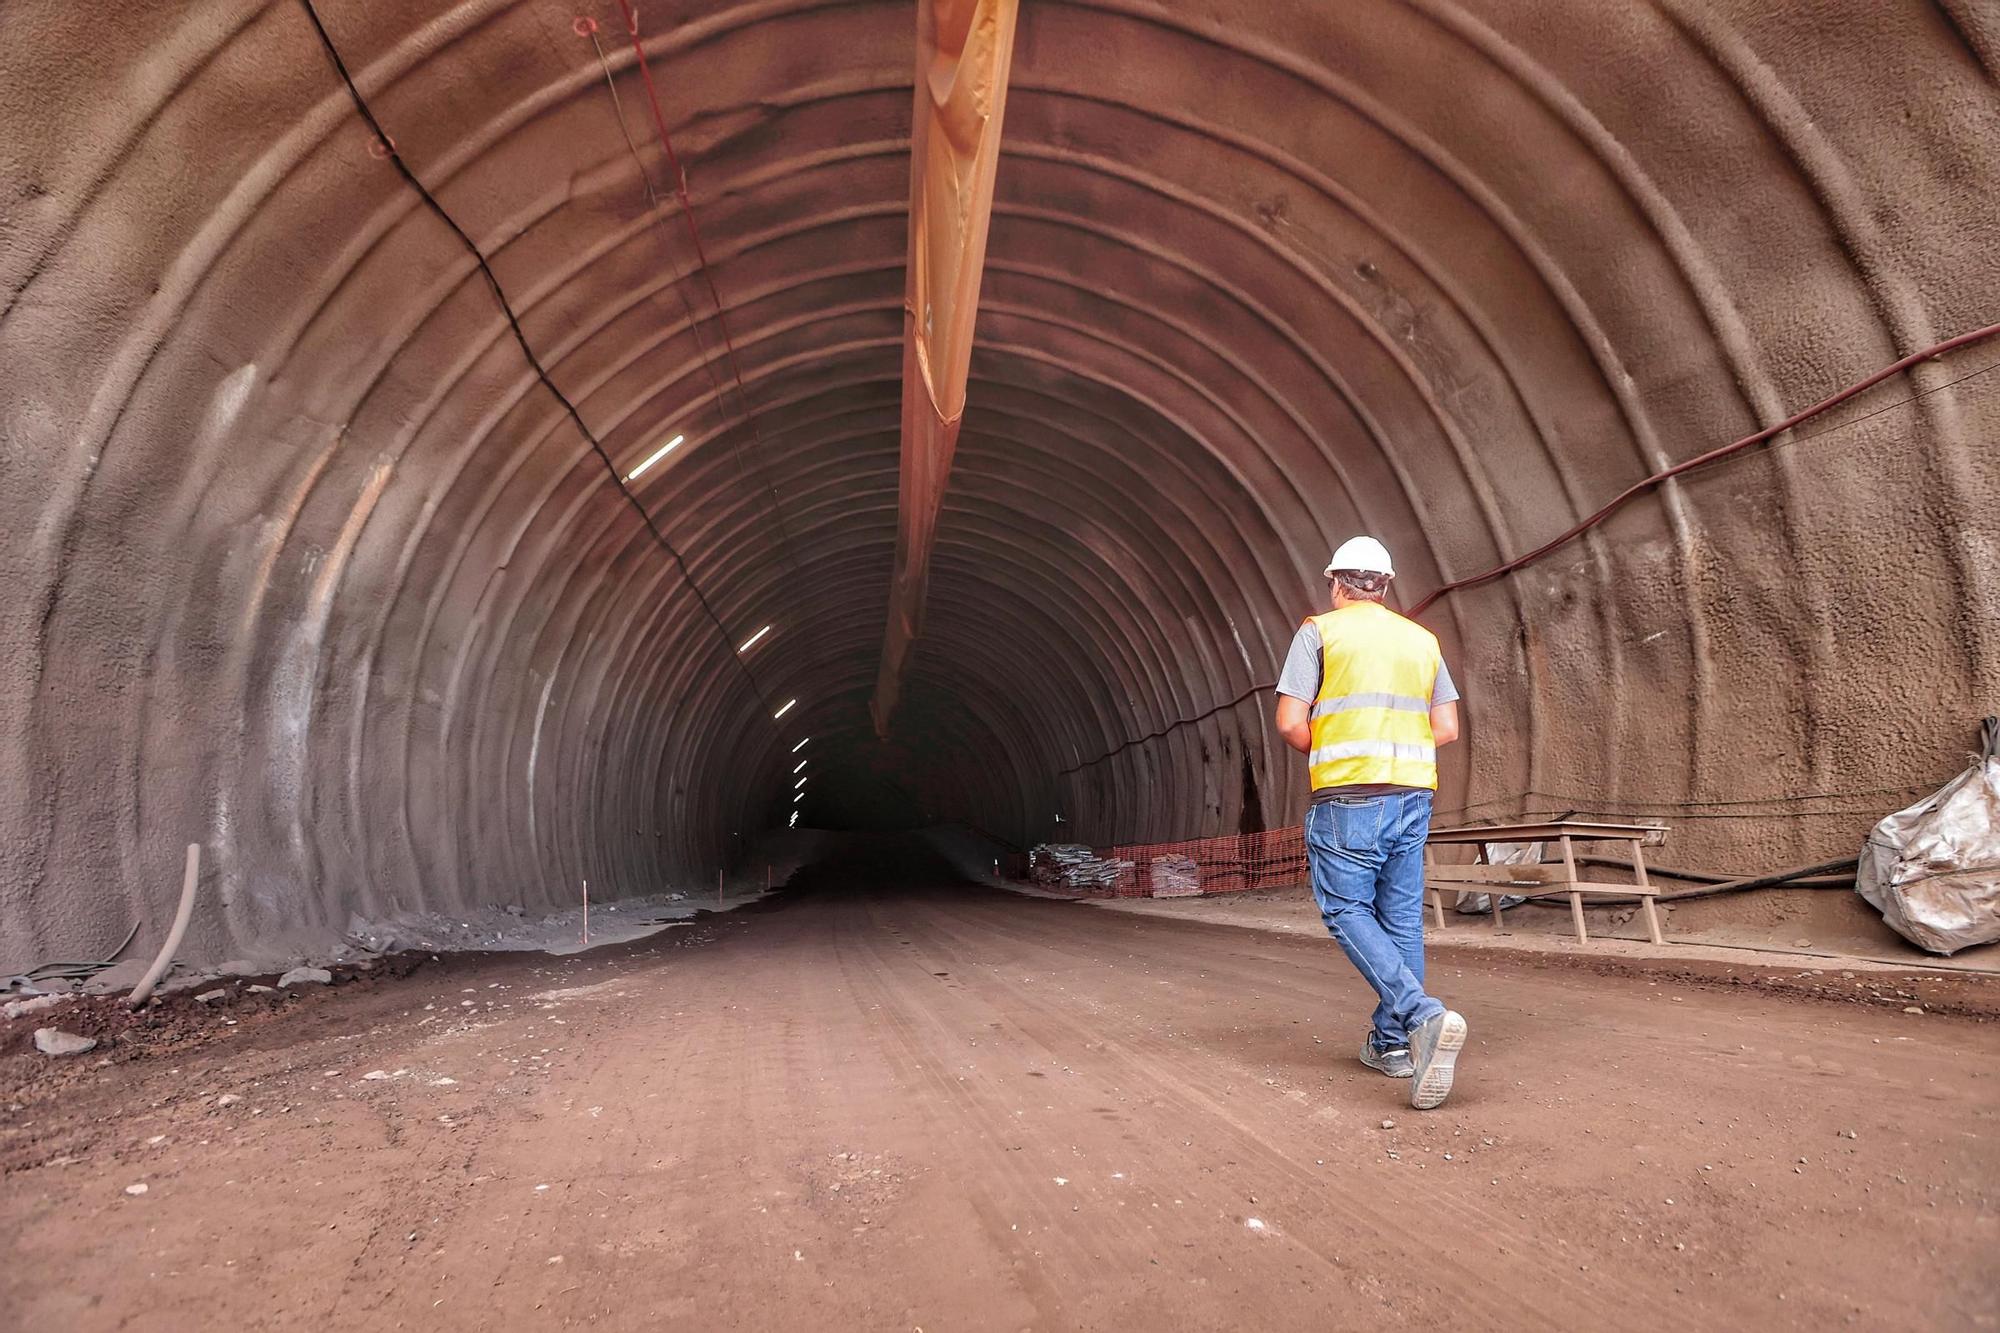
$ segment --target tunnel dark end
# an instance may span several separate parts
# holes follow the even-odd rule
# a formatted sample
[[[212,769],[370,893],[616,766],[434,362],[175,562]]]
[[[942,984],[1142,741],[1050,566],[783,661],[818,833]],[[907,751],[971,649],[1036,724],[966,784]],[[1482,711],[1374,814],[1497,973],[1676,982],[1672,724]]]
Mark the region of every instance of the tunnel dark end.
[[[905,746],[877,741],[870,733],[830,737],[807,775],[807,782],[794,793],[803,798],[782,808],[799,811],[802,826],[841,831],[880,831],[917,830],[937,820],[910,784],[919,781],[911,755]]]
[[[976,886],[940,848],[937,841],[920,830],[831,833],[820,841],[814,858],[789,875],[773,905],[786,906],[824,895],[864,895],[872,898],[892,899],[909,895],[960,895]]]

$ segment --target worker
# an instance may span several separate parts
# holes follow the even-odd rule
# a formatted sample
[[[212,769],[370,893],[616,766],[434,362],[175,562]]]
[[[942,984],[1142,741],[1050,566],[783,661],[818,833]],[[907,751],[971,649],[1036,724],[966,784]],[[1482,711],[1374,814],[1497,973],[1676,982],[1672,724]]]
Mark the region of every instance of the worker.
[[[1308,755],[1312,793],[1304,827],[1313,892],[1329,932],[1380,998],[1359,1056],[1363,1064],[1393,1078],[1411,1078],[1410,1103],[1417,1109],[1432,1109],[1447,1098],[1468,1028],[1463,1017],[1426,992],[1423,938],[1423,858],[1437,782],[1436,749],[1459,736],[1458,696],[1433,634],[1382,605],[1394,571],[1389,551],[1375,537],[1359,536],[1340,545],[1324,571],[1331,588],[1331,610],[1306,619],[1295,636],[1277,686],[1276,728],[1291,747]]]

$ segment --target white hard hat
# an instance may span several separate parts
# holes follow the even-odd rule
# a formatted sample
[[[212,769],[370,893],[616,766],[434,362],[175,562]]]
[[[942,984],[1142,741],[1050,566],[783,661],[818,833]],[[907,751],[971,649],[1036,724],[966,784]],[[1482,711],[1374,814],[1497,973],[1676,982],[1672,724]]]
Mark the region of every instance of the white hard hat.
[[[1329,578],[1338,570],[1377,573],[1394,577],[1394,572],[1390,554],[1380,541],[1370,536],[1357,536],[1346,541],[1335,551],[1324,572]]]

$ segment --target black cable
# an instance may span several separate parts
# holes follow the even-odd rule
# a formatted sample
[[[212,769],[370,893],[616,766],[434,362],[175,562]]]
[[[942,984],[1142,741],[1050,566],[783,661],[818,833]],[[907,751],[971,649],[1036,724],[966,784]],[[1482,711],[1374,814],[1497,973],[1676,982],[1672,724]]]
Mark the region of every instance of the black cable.
[[[1853,816],[1872,816],[1878,819],[1891,812],[1875,807],[1861,807],[1850,809],[1783,810],[1761,810],[1741,812],[1720,812],[1699,810],[1667,811],[1675,820],[1703,820],[1805,818]],[[1658,806],[1644,811],[1629,812],[1613,806],[1572,807],[1559,810],[1524,811],[1508,817],[1508,822],[1547,822],[1586,815],[1615,815],[1624,813],[1659,816],[1662,812]],[[1446,816],[1464,813],[1460,811],[1446,811],[1440,813]]]
[[[769,705],[770,698],[738,650],[733,636],[695,580],[683,556],[659,528],[648,511],[624,485],[617,466],[566,394],[555,384],[527,339],[514,309],[484,254],[412,171],[367,104],[311,0],[299,0],[325,51],[344,85],[357,112],[383,146],[390,161],[435,217],[445,224],[472,257],[495,298],[525,359],[544,388],[554,397],[603,464],[617,491],[629,504],[660,547],[670,556],[760,700]]]
[[[1866,413],[1828,425],[1819,430],[1803,434],[1791,433],[1791,439],[1774,441],[1772,447],[1795,445],[1854,426],[1881,414],[1917,401],[2000,368],[2000,362],[1995,362],[1945,382],[1893,401]],[[1154,740],[1182,727],[1196,724],[1240,704],[1257,694],[1275,688],[1275,683],[1256,687],[1236,699],[1193,717],[1182,719],[1146,736],[1131,739],[1089,760],[1083,761],[1059,772],[1058,777],[1067,776],[1100,763],[1133,746]]]
[[[1160,738],[1179,728],[1195,724],[1238,706],[1257,695],[1276,688],[1274,683],[1253,687],[1235,699],[1219,705],[1197,716],[1182,719],[1148,735],[1131,739],[1104,753],[1059,772],[1058,777],[1067,776],[1102,762],[1129,748]]]
[[[1618,809],[1651,808],[1670,812],[1731,809],[1736,807],[1787,805],[1820,800],[1844,800],[1875,796],[1895,796],[1934,790],[1942,782],[1931,781],[1874,789],[1862,789],[1840,792],[1804,793],[1757,798],[1735,798],[1720,800],[1671,800],[1631,797],[1618,799]],[[1568,803],[1575,809],[1589,808],[1586,798],[1534,788],[1510,795],[1491,798],[1446,811],[1436,812],[1440,815],[1464,815],[1473,811],[1511,804],[1533,797]],[[1773,811],[1772,814],[1842,813],[1838,811]],[[1760,812],[1751,811],[1749,818]]]
[[[1917,784],[1886,788],[1707,801],[1668,801],[1640,798],[1621,798],[1618,810],[1645,809],[1677,813],[1681,818],[1796,818],[1877,813],[1871,809],[1851,810],[1799,810],[1749,811],[1740,814],[1720,813],[1688,813],[1721,811],[1732,807],[1798,804],[1805,801],[1850,799],[1878,795],[1896,795],[1931,790],[1938,783]],[[1067,777],[1130,748],[1159,738],[1180,727],[1191,725],[1234,708],[1275,686],[1258,686],[1235,699],[1141,737],[1134,738],[1096,758],[1059,771],[1058,777]],[[1510,795],[1492,798],[1436,814],[1440,816],[1454,816],[1514,803],[1531,797],[1574,802],[1567,815],[1584,808],[1580,799],[1534,788]]]

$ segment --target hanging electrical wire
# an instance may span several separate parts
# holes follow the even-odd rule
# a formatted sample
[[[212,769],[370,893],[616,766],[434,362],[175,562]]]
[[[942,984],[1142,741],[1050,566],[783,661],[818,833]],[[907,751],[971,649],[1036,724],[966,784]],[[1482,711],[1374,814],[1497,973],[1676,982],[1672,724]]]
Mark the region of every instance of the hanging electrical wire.
[[[768,694],[741,655],[733,651],[735,639],[694,577],[679,549],[665,536],[648,511],[624,484],[617,466],[568,396],[556,385],[526,337],[514,307],[483,252],[415,174],[365,99],[311,0],[299,0],[327,56],[346,89],[352,103],[387,158],[428,209],[451,232],[473,260],[507,322],[514,339],[539,383],[557,402],[605,468],[614,488],[638,517],[659,547],[670,557],[710,621],[731,651],[730,655],[755,692],[768,706]]]
[[[592,17],[578,17],[573,30],[590,41],[604,81],[619,134],[639,176],[645,208],[673,276],[673,288],[680,301],[718,412],[724,416],[721,434],[747,479],[760,488],[779,538],[779,550],[796,576],[804,573],[782,505],[765,464],[766,448],[756,410],[743,375],[727,313],[712,271],[688,189],[687,178],[672,142],[640,33],[636,8],[624,0],[619,1],[649,113],[672,179],[674,192],[699,271],[714,307],[715,326],[722,336],[723,353],[736,394],[738,419],[750,434],[755,456],[749,459],[728,421],[723,384],[717,373],[703,324],[686,292],[684,273],[668,233],[667,205],[630,129],[611,60],[599,38],[599,25]],[[818,636],[807,636],[804,652],[823,665],[824,647]],[[768,625],[738,650],[744,652],[770,630]]]
[[[641,38],[637,10],[628,0],[618,0],[626,25],[649,114],[672,177],[672,188],[680,206],[679,212],[695,254],[695,267],[713,303],[715,324],[723,342],[724,358],[736,391],[739,419],[749,431],[757,457],[746,465],[741,445],[730,434],[729,445],[739,461],[761,486],[780,537],[781,549],[796,573],[802,570],[783,509],[765,466],[765,444],[743,372],[725,306],[714,277],[689,193],[686,175],[675,150]],[[640,173],[652,212],[661,227],[666,225],[659,194],[625,122],[608,59],[597,37],[597,24],[589,20],[586,34],[591,40],[611,94],[620,131]],[[697,324],[693,308],[680,288],[681,269],[675,263],[676,287],[688,312],[691,328]],[[704,348],[703,360],[714,384],[712,364]],[[719,382],[715,386],[718,409],[723,402]]]
[[[764,493],[764,501],[780,537],[780,548],[795,573],[801,568],[798,553],[792,546],[792,534],[784,519],[784,506],[778,502],[778,491],[760,457],[748,461],[731,431],[724,399],[724,384],[716,372],[716,363],[701,316],[694,312],[694,302],[688,299],[686,276],[668,233],[668,208],[626,121],[623,96],[618,96],[618,79],[598,34],[598,19],[578,18],[571,28],[588,39],[598,59],[598,72],[604,75],[604,87],[612,105],[612,117],[638,175],[646,213],[660,244],[660,254],[674,276],[673,291],[688,319],[688,334],[694,338],[694,353],[708,381],[718,414],[722,414],[722,428],[715,433],[725,439],[738,465]],[[764,451],[764,441],[756,423],[756,412],[739,373],[735,375],[738,416],[756,437],[760,454]],[[716,307],[716,323],[727,335],[728,329],[718,295]],[[686,187],[679,191],[682,210],[686,210]],[[707,289],[714,295],[714,280],[709,280]],[[734,345],[729,353],[734,359]]]

